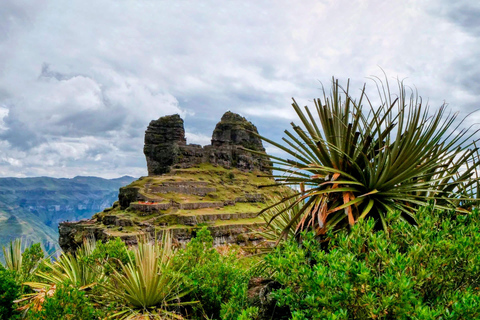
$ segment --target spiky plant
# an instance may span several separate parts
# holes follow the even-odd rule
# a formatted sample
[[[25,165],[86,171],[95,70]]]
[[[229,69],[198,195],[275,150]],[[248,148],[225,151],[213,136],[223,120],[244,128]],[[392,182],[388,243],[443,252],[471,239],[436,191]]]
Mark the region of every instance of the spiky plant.
[[[44,280],[43,284],[38,282],[38,286],[56,285],[63,283],[68,282],[80,289],[90,287],[102,279],[103,271],[102,266],[86,263],[86,258],[91,255],[95,247],[95,243],[93,239],[86,239],[81,246],[77,249],[75,253],[64,253],[57,258],[54,262],[46,261],[44,263],[44,270],[36,273],[38,277]],[[28,282],[28,285],[35,287],[35,283]]]
[[[58,286],[62,284],[68,284],[80,290],[84,290],[92,287],[103,279],[103,267],[99,265],[91,265],[86,262],[86,258],[91,255],[95,247],[95,243],[93,239],[86,239],[74,254],[70,253],[64,253],[57,258],[54,262],[47,260],[43,261],[42,269],[34,274],[43,281],[39,282],[25,282],[24,284],[28,286],[35,292],[23,295],[22,299],[18,300],[17,303],[26,302],[20,309],[25,311],[25,315],[31,307],[34,310],[40,310],[46,297],[53,296]]]
[[[21,238],[18,238],[13,241],[11,241],[7,247],[3,246],[2,248],[4,256],[5,262],[5,267],[9,270],[14,272],[19,275],[22,270],[22,265],[23,259],[22,255],[23,251],[23,242]]]
[[[174,272],[169,268],[174,252],[172,248],[170,232],[165,232],[161,242],[155,241],[149,241],[144,238],[138,239],[138,246],[131,249],[133,252],[133,258],[129,256],[130,260],[127,264],[121,263],[121,271],[114,270],[114,274],[111,277],[112,283],[104,285],[110,297],[121,301],[122,305],[116,314],[111,316],[112,318],[125,319],[183,319],[181,316],[171,311],[171,307],[187,304],[179,302],[181,297],[185,296],[190,290],[184,286],[183,279],[179,272]]]
[[[291,158],[268,156],[273,162],[273,170],[282,173],[275,176],[279,184],[294,186],[297,192],[280,200],[263,211],[270,210],[275,207],[280,208],[270,219],[270,222],[297,205],[302,205],[285,226],[282,235],[286,236],[291,228],[297,231],[312,228],[321,236],[329,229],[338,230],[367,217],[375,218],[378,226],[388,230],[385,217],[388,212],[399,210],[402,218],[414,223],[416,210],[432,201],[440,208],[466,211],[461,206],[466,203],[478,203],[472,193],[465,192],[478,184],[478,177],[473,176],[477,163],[471,160],[478,150],[470,140],[474,134],[465,129],[460,129],[460,124],[454,125],[457,115],[446,115],[446,105],[431,114],[429,108],[416,93],[407,94],[404,84],[398,81],[398,94],[392,95],[388,82],[375,81],[379,95],[380,107],[374,107],[363,88],[358,100],[351,97],[348,84],[344,90],[334,78],[330,97],[323,90],[323,99],[316,99],[314,113],[306,106],[304,112],[294,100],[292,105],[304,127],[292,123],[293,132],[285,130],[284,145],[261,136],[265,141],[284,151]]]
[[[293,223],[295,226],[300,221],[300,217],[296,215],[302,208],[302,202],[297,201],[297,198],[290,198],[288,197],[293,194],[293,190],[290,192],[284,192],[284,197],[277,197],[269,200],[268,204],[276,204],[275,206],[266,211],[261,214],[261,218],[268,224],[256,232],[268,242],[272,243],[277,241],[285,230],[287,230],[287,234],[285,234],[285,238],[291,239],[295,237],[295,231],[293,228],[285,229],[291,223],[293,219],[297,219]],[[286,201],[279,201],[283,198],[289,198]]]
[[[40,263],[44,257],[44,253],[39,243],[27,246],[23,238],[17,238],[6,246],[3,246],[3,250],[5,261],[5,267],[14,273],[17,283],[22,283],[28,280],[35,272]]]

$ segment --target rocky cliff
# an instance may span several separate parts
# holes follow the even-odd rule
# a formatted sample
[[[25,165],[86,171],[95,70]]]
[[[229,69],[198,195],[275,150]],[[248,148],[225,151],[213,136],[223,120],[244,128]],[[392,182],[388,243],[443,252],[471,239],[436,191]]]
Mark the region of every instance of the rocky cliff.
[[[186,143],[183,121],[179,115],[166,116],[150,122],[145,134],[145,140],[144,153],[146,157],[149,176],[167,173],[174,168],[188,168],[203,163],[209,163],[227,168],[235,168],[245,171],[258,171],[269,172],[267,161],[260,156],[244,150],[244,148],[261,152],[265,151],[261,141],[256,134],[258,134],[257,128],[249,121],[237,114],[227,111],[216,126],[212,136],[212,145],[203,146]]]
[[[64,251],[73,251],[86,236],[104,240],[114,237],[119,237],[129,244],[135,244],[139,234],[161,235],[166,229],[172,232],[177,242],[182,243],[190,240],[199,228],[206,226],[210,229],[216,244],[236,243],[241,245],[255,243],[261,240],[252,230],[264,226],[264,221],[256,215],[266,205],[266,201],[270,198],[279,196],[278,189],[258,189],[262,185],[268,185],[274,182],[270,175],[269,163],[260,156],[245,150],[245,148],[259,152],[265,151],[261,141],[257,136],[257,129],[253,124],[237,114],[227,112],[216,126],[212,136],[212,144],[207,146],[191,145],[187,144],[182,118],[177,115],[167,116],[151,122],[146,130],[144,151],[147,161],[148,175],[120,189],[118,201],[111,207],[86,220],[61,223],[59,227],[60,238],[59,243]]]

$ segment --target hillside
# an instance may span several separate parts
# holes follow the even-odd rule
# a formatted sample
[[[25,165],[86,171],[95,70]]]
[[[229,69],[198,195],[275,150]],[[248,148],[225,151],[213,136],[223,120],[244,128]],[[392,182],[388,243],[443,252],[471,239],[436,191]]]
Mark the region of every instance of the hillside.
[[[59,243],[64,251],[73,251],[87,237],[93,236],[97,239],[106,240],[113,237],[119,237],[129,244],[134,244],[140,234],[160,235],[166,230],[171,230],[177,242],[184,243],[194,237],[199,227],[207,225],[214,238],[216,245],[234,243],[242,245],[255,243],[262,239],[250,231],[263,225],[264,221],[257,216],[268,200],[279,196],[279,189],[259,188],[261,186],[275,183],[271,175],[268,162],[262,157],[245,150],[247,148],[261,152],[265,150],[260,139],[256,136],[257,130],[255,126],[239,115],[227,111],[212,133],[212,144],[207,146],[190,145],[186,143],[183,121],[178,115],[168,116],[152,121],[146,131],[144,152],[146,157],[149,175],[133,182],[129,185],[120,189],[119,200],[113,206],[95,215],[89,220],[61,223],[59,227],[60,236]]]
[[[33,242],[41,242],[47,250],[58,248],[58,224],[63,221],[84,219],[101,210],[111,205],[118,195],[119,188],[133,181],[133,177],[127,176],[115,179],[106,179],[95,177],[85,177],[79,176],[72,179],[63,178],[59,179],[46,177],[26,178],[0,178],[0,246],[4,245],[14,238],[21,237]]]

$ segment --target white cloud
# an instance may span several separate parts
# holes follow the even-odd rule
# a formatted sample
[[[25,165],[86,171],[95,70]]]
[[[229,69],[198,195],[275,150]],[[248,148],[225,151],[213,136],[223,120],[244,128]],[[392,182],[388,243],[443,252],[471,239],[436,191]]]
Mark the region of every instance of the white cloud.
[[[211,143],[211,141],[212,137],[203,134],[188,132],[188,130],[185,134],[187,141],[188,144],[198,144],[203,146],[212,144]]]
[[[257,125],[260,133],[278,140],[291,121],[299,122],[290,105],[293,96],[302,107],[320,94],[321,81],[328,90],[332,74],[342,81],[352,78],[351,92],[355,95],[370,75],[382,76],[381,66],[390,78],[407,78],[407,84],[414,85],[435,109],[445,100],[464,115],[476,107],[479,100],[480,70],[478,63],[480,33],[476,22],[480,12],[475,1],[460,1],[454,5],[447,1],[345,1],[303,1],[292,5],[292,1],[254,1],[228,2],[213,0],[207,2],[130,0],[120,2],[111,0],[93,2],[50,0],[36,2],[7,0],[0,3],[0,155],[11,162],[0,160],[0,175],[33,175],[72,176],[87,173],[103,176],[128,173],[135,174],[146,171],[142,149],[144,132],[150,120],[177,112],[185,118],[188,142],[208,145],[215,124],[227,109],[242,114]],[[469,123],[478,122],[479,114],[468,118]],[[370,92],[375,93],[374,87],[370,85]]]

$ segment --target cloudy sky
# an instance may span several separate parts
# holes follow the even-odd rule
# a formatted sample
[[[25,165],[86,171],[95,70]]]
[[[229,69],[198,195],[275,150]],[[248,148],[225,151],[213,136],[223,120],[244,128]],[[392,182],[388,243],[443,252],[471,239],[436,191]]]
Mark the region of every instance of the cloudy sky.
[[[239,113],[257,125],[261,134],[278,140],[291,121],[296,121],[290,106],[292,96],[305,105],[320,94],[321,83],[328,87],[332,75],[344,81],[350,77],[352,88],[359,88],[365,83],[373,90],[369,76],[383,76],[381,67],[390,79],[403,78],[436,108],[446,101],[452,110],[465,114],[480,107],[480,5],[479,1],[365,0],[235,1],[87,0],[1,0],[0,5],[0,176],[37,176],[72,177],[78,175],[93,175],[110,178],[127,174],[135,176],[147,175],[143,151],[143,136],[149,121],[167,114],[179,113],[184,118],[188,142],[208,145],[213,128],[226,110]],[[480,122],[480,114],[468,118],[469,123]]]

